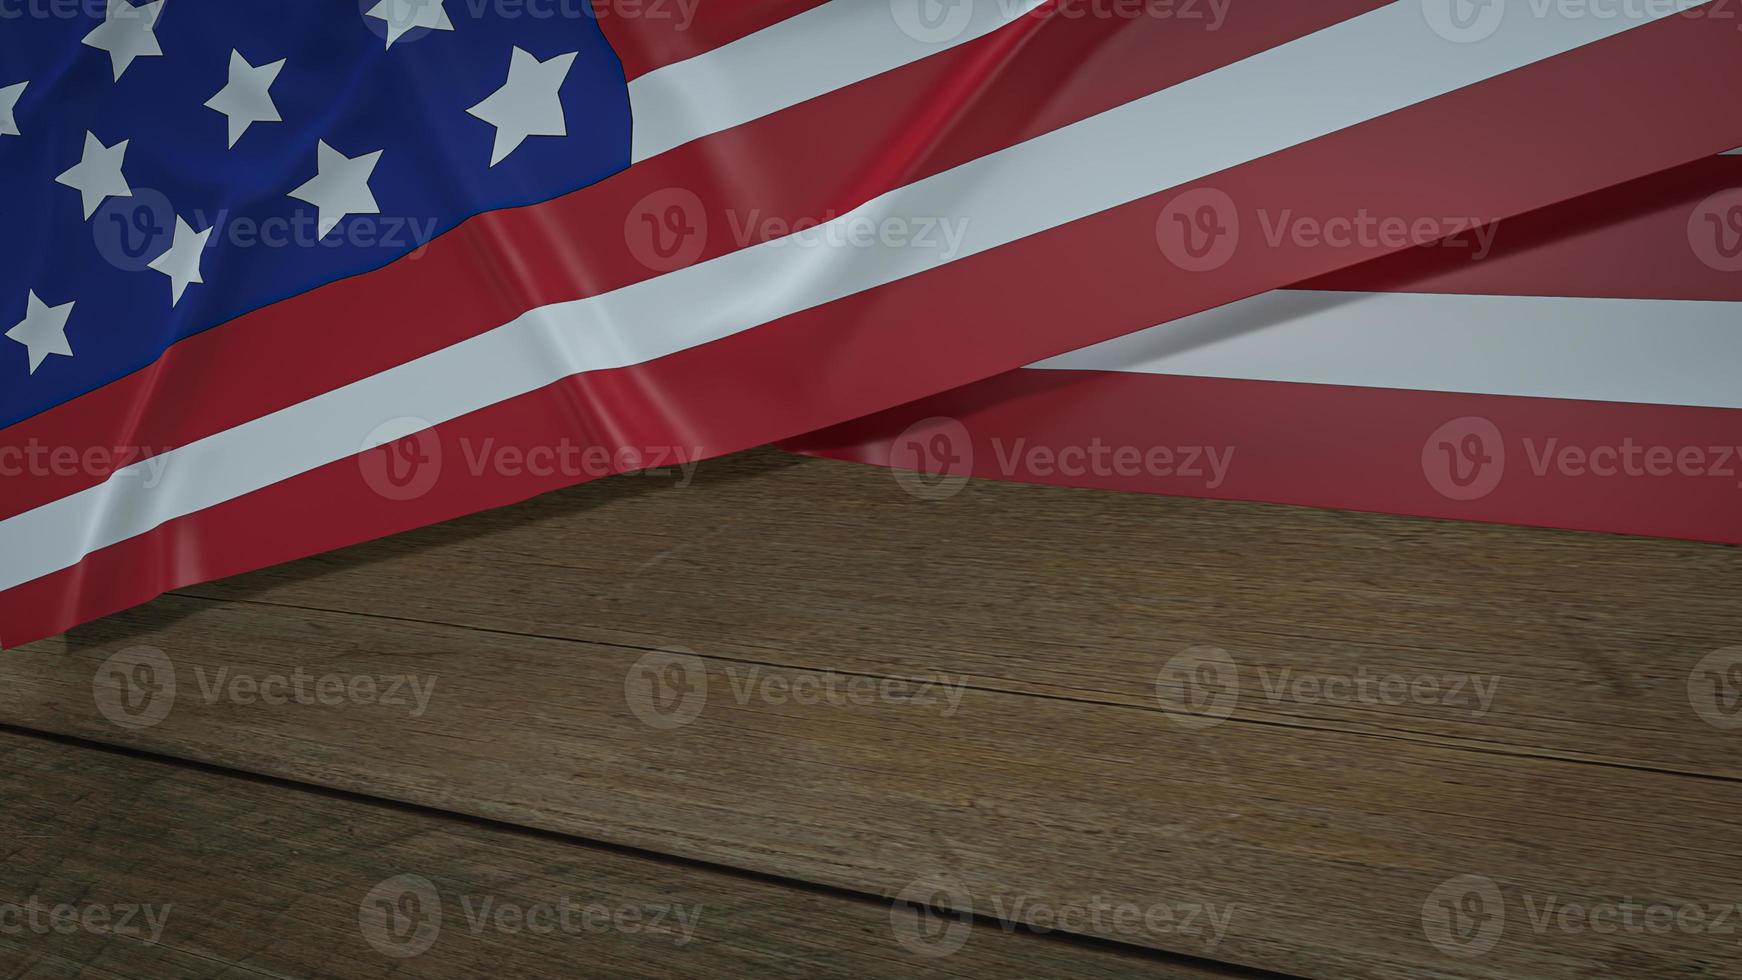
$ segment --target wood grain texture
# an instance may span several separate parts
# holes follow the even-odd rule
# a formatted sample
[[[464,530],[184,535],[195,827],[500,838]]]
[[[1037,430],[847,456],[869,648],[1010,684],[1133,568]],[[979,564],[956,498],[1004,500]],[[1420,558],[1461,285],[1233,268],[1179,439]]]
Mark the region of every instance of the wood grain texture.
[[[634,711],[650,705],[624,689],[642,651],[326,613],[176,599],[161,604],[166,626],[119,620],[116,643],[16,661],[0,712],[31,724],[551,830],[891,896],[919,882],[954,891],[982,915],[1104,903],[1199,914],[1195,929],[1080,926],[1106,938],[1312,977],[1732,975],[1735,938],[1721,935],[1610,935],[1530,928],[1528,902],[1719,904],[1733,901],[1742,844],[1742,787],[1727,781],[1476,752],[1353,735],[1238,723],[1186,731],[1158,712],[968,688],[954,716],[917,705],[830,705],[739,698],[733,686],[756,664],[706,659],[703,710],[682,728],[653,730]],[[269,706],[203,698],[201,676],[286,676],[300,668],[311,676],[416,674],[437,684],[421,718],[405,706],[349,703]],[[106,651],[143,642],[173,651],[179,691],[170,715],[146,730],[118,729],[89,705]],[[1462,875],[1486,876],[1502,886],[1511,926],[1500,946],[1468,963],[1429,944],[1421,911],[1438,886]],[[1210,931],[1203,910],[1228,917],[1225,935]],[[763,665],[764,676],[800,676]]]
[[[544,976],[1002,977],[1018,975],[1095,978],[1138,977],[1199,980],[1236,974],[1150,956],[973,924],[950,956],[926,959],[898,940],[912,935],[886,905],[451,818],[0,732],[0,822],[6,842],[0,877],[0,976],[74,977],[417,977]],[[409,917],[395,924],[382,912],[378,898]]]
[[[1739,975],[1735,938],[1709,926],[1656,932],[1588,928],[1591,907],[1720,908],[1742,897],[1734,736],[1702,719],[1689,700],[1689,674],[1737,625],[1730,549],[1244,505],[977,484],[948,502],[918,503],[878,470],[752,454],[705,470],[695,490],[634,476],[197,590],[10,656],[0,690],[0,720],[887,896],[920,882],[983,914],[1054,923],[1051,913],[1111,905],[1173,914],[1135,923],[1077,915],[1075,931],[1300,975],[1332,977]],[[1281,669],[1321,680],[1370,673],[1447,678],[1491,673],[1501,687],[1486,714],[1428,699],[1389,704],[1266,696]],[[296,675],[435,678],[427,711],[369,702],[264,705],[214,690],[219,680]],[[152,728],[117,727],[92,695],[124,683],[102,665],[115,652],[144,644],[165,651],[178,684],[172,712]],[[1468,875],[1492,881],[1505,908],[1494,948],[1466,957],[1436,945],[1425,918]],[[1239,697],[1227,719],[1184,712],[1163,666],[1201,643],[1228,649],[1240,667]],[[945,677],[957,704],[859,696],[828,670],[873,679]],[[676,645],[699,658],[655,663],[675,684],[649,687],[647,651]],[[700,713],[686,725],[659,728],[698,700]],[[1225,934],[1206,931],[1204,911],[1228,915]],[[808,697],[829,683],[844,697]]]
[[[1708,725],[1689,703],[1694,671],[1716,650],[1742,644],[1742,551],[1724,546],[1272,506],[977,482],[947,501],[912,499],[886,471],[762,451],[702,465],[694,484],[679,489],[671,478],[630,477],[599,483],[374,544],[193,589],[189,593],[652,648],[678,644],[721,657],[894,676],[951,670],[980,687],[1153,707],[1158,670],[1179,651],[1203,644],[1227,650],[1240,667],[1239,719],[1742,778],[1734,731]],[[1419,700],[1267,698],[1268,689],[1307,677],[1357,678],[1440,678],[1448,698]],[[1495,690],[1489,710],[1477,714],[1475,680]]]

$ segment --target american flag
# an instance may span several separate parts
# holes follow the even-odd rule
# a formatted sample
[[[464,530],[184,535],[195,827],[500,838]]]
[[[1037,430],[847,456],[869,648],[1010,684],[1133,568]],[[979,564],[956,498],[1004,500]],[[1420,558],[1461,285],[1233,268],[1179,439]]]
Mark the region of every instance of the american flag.
[[[1742,153],[1730,153],[1645,178],[1116,338],[795,440],[787,448],[815,455],[901,467],[928,500],[952,494],[973,477],[1142,492],[1264,501],[1742,544]]]
[[[1177,440],[1317,445],[1414,438],[1399,401],[1340,399],[1351,388],[1612,404],[1713,411],[1740,409],[1733,382],[1736,202],[1723,198],[1742,124],[1732,92],[1742,77],[1742,32],[1724,4],[1707,0],[1318,0],[360,0],[271,5],[199,0],[0,0],[0,505],[0,642],[14,646],[188,585],[512,502],[610,472],[683,462],[783,439],[807,450],[888,463],[914,408],[1016,439],[1057,425],[1103,429],[1166,412],[1197,419]],[[1640,286],[1650,220],[1673,222],[1681,191],[1643,200],[1630,183],[1689,166],[1716,223],[1704,266]],[[1343,491],[1368,476],[1351,450],[1341,470],[1237,478],[1229,495],[1425,512],[1457,509]],[[1426,244],[1487,241],[1498,260],[1440,269]],[[1482,459],[1487,430],[1450,427],[1443,440],[1466,470]],[[1412,425],[1491,414],[1449,400],[1409,416]],[[1604,193],[1637,212],[1639,238],[1608,228]],[[947,425],[919,440],[959,464],[966,445]],[[988,393],[1035,411],[977,420]],[[1529,507],[1449,515],[1529,520]],[[1046,479],[1023,461],[994,475]],[[1172,491],[1140,474],[1122,487]]]

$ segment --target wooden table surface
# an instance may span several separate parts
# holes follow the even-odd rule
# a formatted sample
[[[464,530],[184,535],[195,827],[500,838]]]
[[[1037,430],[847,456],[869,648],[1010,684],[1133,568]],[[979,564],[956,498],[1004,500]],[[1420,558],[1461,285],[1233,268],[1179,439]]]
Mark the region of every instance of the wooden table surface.
[[[472,976],[1603,977],[1742,976],[1742,561],[1733,547],[1282,507],[975,482],[947,500],[917,500],[887,471],[760,450],[678,473],[621,476],[486,514],[193,589],[0,657],[0,976],[301,977]]]

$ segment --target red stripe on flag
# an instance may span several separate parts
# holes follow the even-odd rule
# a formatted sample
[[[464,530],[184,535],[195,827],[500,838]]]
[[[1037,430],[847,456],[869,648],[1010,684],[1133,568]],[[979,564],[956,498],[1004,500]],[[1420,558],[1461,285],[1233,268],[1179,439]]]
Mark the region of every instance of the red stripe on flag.
[[[1742,410],[1106,372],[1021,370],[792,441],[786,447],[806,454],[918,471],[1034,483],[1302,505],[1742,544]],[[909,426],[940,418],[960,425]]]

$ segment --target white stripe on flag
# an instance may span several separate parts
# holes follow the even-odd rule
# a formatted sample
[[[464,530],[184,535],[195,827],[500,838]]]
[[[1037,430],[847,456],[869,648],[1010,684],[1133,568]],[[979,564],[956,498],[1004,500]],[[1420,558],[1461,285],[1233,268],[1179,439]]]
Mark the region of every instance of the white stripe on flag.
[[[886,194],[824,225],[587,299],[540,308],[475,338],[119,471],[106,482],[0,523],[0,590],[76,565],[84,555],[149,531],[165,523],[580,373],[636,364],[703,344],[1041,232],[1435,97],[1638,26],[1643,21],[1554,14],[1522,22],[1481,44],[1455,45],[1432,33],[1416,4],[1402,1]],[[889,227],[888,221],[953,220],[965,233],[955,251],[890,245],[881,235],[865,248],[854,229]],[[410,417],[423,425],[397,431],[377,432],[382,421]],[[1683,0],[1684,9],[1710,0]]]
[[[1038,8],[1046,0],[968,0],[952,7],[970,15],[959,24],[946,16],[946,32],[930,40],[922,21],[904,25],[898,18],[902,0],[834,0],[723,46],[643,75],[629,84],[633,129],[631,160],[637,162],[706,135],[719,132],[875,76],[989,34]]]
[[[1258,296],[1031,365],[1035,369],[1087,370],[1742,409],[1742,387],[1736,384],[1735,365],[1742,363],[1742,302],[1438,294],[1332,292],[1282,290]]]

